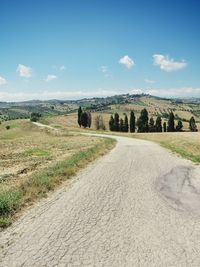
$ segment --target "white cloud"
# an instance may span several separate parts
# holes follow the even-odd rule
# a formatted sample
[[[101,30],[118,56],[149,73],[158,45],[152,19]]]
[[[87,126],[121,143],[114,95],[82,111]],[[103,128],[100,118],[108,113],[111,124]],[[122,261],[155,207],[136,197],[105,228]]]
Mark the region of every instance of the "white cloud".
[[[61,65],[59,69],[61,70],[59,71],[63,71],[67,68],[63,65],[62,66]]]
[[[21,77],[30,78],[32,75],[32,69],[30,67],[20,64],[18,64],[16,72],[17,71]]]
[[[0,76],[0,86],[6,84],[7,83],[6,79]]]
[[[53,80],[57,79],[57,76],[53,74],[49,75],[47,75],[46,79],[44,80],[48,82]]]
[[[187,65],[187,63],[183,60],[179,62],[174,60],[173,58],[168,58],[170,57],[166,55],[166,56],[159,54],[155,54],[154,53],[153,58],[154,65],[156,65],[160,66],[160,69],[164,71],[169,72],[180,70],[186,67]]]
[[[148,79],[145,79],[145,82],[149,84],[154,84],[156,81]]]
[[[135,64],[133,60],[127,55],[126,55],[119,60],[119,64],[123,64],[124,65],[129,69],[131,69]]]

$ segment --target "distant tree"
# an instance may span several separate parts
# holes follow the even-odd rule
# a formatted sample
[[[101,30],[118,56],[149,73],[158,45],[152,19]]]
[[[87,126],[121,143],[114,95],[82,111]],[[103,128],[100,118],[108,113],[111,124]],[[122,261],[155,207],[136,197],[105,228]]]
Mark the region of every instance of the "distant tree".
[[[131,111],[130,116],[130,130],[131,134],[133,132],[135,132],[135,116],[133,111]]]
[[[117,113],[115,113],[114,118],[114,131],[119,131],[119,114]]]
[[[81,105],[78,110],[78,122],[80,128],[81,126],[81,120],[82,110]]]
[[[167,126],[165,121],[163,124],[163,131],[166,132],[167,130]]]
[[[122,118],[120,118],[119,125],[119,131],[122,132],[124,131],[124,122]]]
[[[192,116],[189,121],[189,127],[190,131],[194,132],[198,131],[196,123],[194,117]]]
[[[41,114],[36,112],[32,112],[30,118],[31,121],[33,122],[37,122],[41,116]]]
[[[153,117],[151,117],[149,121],[149,132],[155,132],[155,125]]]
[[[125,113],[124,124],[124,132],[128,132],[129,128],[128,122],[128,118],[126,114]]]
[[[175,130],[174,115],[174,113],[172,112],[170,112],[169,117],[167,131],[170,132],[174,132]]]
[[[5,127],[8,131],[10,129],[10,125],[8,125]]]
[[[87,112],[88,118],[88,126],[90,129],[92,121],[92,117],[90,112]]]
[[[88,125],[88,113],[87,112],[83,112],[81,115],[81,119],[80,120],[81,124],[85,129]]]
[[[114,125],[115,121],[113,117],[113,115],[111,115],[110,118],[109,123],[109,127],[110,131],[114,131]]]
[[[181,120],[178,120],[178,123],[176,127],[176,131],[180,132],[181,130],[182,132],[183,124]]]
[[[97,115],[95,118],[95,122],[94,120],[96,130],[105,130],[106,129],[103,119],[102,115]]]
[[[100,115],[97,115],[94,120],[95,128],[97,130],[101,129],[100,128]]]
[[[156,119],[155,127],[155,131],[158,132],[162,132],[162,121],[161,116],[158,115]]]
[[[138,128],[138,132],[147,132],[149,131],[148,127],[149,129],[148,124],[148,111],[145,109],[144,108],[141,112],[141,114],[139,118],[138,119],[137,124]]]

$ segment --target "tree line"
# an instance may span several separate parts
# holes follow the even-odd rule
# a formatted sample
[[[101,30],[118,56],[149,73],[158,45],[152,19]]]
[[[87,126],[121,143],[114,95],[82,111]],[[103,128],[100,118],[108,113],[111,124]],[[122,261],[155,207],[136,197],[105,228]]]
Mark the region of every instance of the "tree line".
[[[178,120],[177,125],[175,122],[175,116],[172,110],[170,113],[167,123],[166,121],[162,122],[162,118],[159,114],[154,121],[154,117],[150,117],[146,108],[144,108],[141,112],[139,117],[136,119],[134,111],[130,111],[130,119],[124,112],[123,117],[120,118],[119,114],[115,112],[115,114],[110,116],[109,127],[110,131],[123,132],[129,132],[133,133],[137,131],[138,133],[157,132],[175,132],[175,131],[179,132],[183,131],[183,124],[181,119]],[[92,119],[91,113],[87,111],[82,110],[81,105],[78,110],[78,124],[81,128],[82,125],[84,128],[91,127]],[[97,130],[106,130],[102,115],[98,115],[95,119],[94,123]],[[192,116],[189,121],[189,129],[194,132],[198,131],[196,123],[194,117]]]
[[[177,125],[175,125],[175,117],[173,112],[170,112],[168,121],[162,123],[162,119],[160,115],[156,116],[156,121],[152,116],[149,120],[149,117],[147,109],[143,109],[140,114],[139,118],[137,120],[133,111],[131,111],[130,115],[130,119],[128,123],[128,118],[126,114],[124,114],[124,118],[120,118],[118,113],[116,113],[110,117],[109,123],[109,127],[110,131],[114,131],[127,132],[130,130],[130,132],[135,132],[137,126],[137,132],[141,133],[152,132],[173,132],[177,131],[178,132],[183,131],[183,124],[181,120],[179,119],[177,123]],[[190,131],[194,131],[192,132],[198,131],[194,117],[192,116],[190,120],[189,121],[189,127]]]

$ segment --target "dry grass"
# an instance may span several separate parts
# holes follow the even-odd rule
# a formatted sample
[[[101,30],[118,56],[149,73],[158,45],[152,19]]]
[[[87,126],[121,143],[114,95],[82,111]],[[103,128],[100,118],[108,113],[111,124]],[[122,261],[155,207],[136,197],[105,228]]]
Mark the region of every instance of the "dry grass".
[[[53,189],[64,180],[68,179],[77,172],[80,168],[84,167],[91,161],[103,154],[114,146],[115,140],[78,135],[73,135],[63,130],[58,131],[42,129],[25,120],[10,122],[11,130],[5,130],[6,123],[1,124],[0,131],[0,147],[1,145],[0,157],[0,226],[4,227],[10,224],[12,216],[27,203],[31,203],[39,197],[45,196],[48,191]]]
[[[83,136],[74,136],[65,131],[52,131],[48,129],[42,129],[25,120],[20,120],[18,121],[10,121],[9,124],[12,128],[6,131],[5,127],[6,123],[2,123],[0,129],[0,182],[6,184],[11,184],[19,181],[34,173],[35,170],[41,169],[49,165],[72,155],[78,151],[86,149],[100,142],[100,139],[90,138]]]
[[[132,137],[141,139],[148,140],[158,143],[164,147],[169,149],[174,152],[188,159],[194,161],[192,162],[200,163],[200,133],[184,132],[180,133],[147,133],[141,134],[143,133],[137,134],[133,134]]]

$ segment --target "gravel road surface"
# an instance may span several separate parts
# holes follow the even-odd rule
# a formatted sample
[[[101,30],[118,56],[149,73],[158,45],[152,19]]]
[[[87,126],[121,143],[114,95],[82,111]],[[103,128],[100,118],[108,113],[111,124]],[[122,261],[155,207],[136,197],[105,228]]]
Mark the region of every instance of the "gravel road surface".
[[[118,142],[115,148],[105,156],[90,165],[77,176],[70,185],[65,184],[46,199],[41,201],[25,212],[23,216],[8,229],[0,233],[0,266],[4,267],[21,266],[35,267],[48,266],[103,266],[110,267],[115,266],[119,267],[126,266],[174,266],[200,266],[200,182],[200,171],[193,164],[174,155],[156,144],[146,141],[122,137],[115,137]]]

